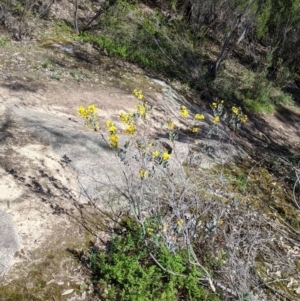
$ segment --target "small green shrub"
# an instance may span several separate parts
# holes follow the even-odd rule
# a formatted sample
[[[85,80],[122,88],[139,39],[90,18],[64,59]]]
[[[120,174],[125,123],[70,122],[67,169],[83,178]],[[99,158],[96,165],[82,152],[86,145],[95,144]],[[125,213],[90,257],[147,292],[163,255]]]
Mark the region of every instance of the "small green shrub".
[[[220,299],[210,293],[200,284],[198,279],[202,276],[195,266],[189,263],[187,252],[183,250],[176,253],[171,253],[165,246],[159,249],[151,248],[155,253],[157,261],[166,269],[174,274],[168,272],[161,269],[149,255],[149,251],[144,242],[143,231],[142,227],[129,219],[122,225],[127,228],[125,233],[118,229],[119,235],[115,235],[110,242],[108,251],[92,252],[89,258],[94,280],[100,288],[101,297],[108,301],[112,301],[116,300],[125,301],[174,300],[198,300],[216,301]],[[184,275],[179,276],[175,274]]]
[[[42,63],[42,67],[45,68],[49,68],[51,65],[51,61],[50,60],[46,60],[46,61]]]
[[[7,46],[9,41],[7,37],[5,36],[0,36],[0,46]]]
[[[275,105],[283,104],[288,105],[293,105],[294,103],[293,98],[290,94],[284,93],[282,93],[272,98]]]

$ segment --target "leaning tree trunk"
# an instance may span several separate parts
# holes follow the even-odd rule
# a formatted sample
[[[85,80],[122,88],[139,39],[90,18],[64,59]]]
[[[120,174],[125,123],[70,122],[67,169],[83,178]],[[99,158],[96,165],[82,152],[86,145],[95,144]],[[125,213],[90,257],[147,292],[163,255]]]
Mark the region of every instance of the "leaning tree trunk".
[[[79,35],[78,24],[78,0],[73,0],[74,10],[74,29],[77,35],[78,33]]]
[[[247,32],[249,28],[255,20],[261,9],[265,1],[266,0],[260,0],[258,7],[255,13],[249,21],[243,25],[243,21],[246,17],[247,13],[248,14],[251,7],[254,2],[253,0],[249,0],[249,1],[243,13],[239,14],[236,19],[232,28],[227,34],[225,38],[219,55],[215,62],[211,65],[209,72],[211,77],[214,79],[216,78],[222,62],[227,58],[229,53],[231,53],[234,48],[244,39]],[[240,28],[238,27],[242,27],[242,31],[238,38],[236,42],[233,43],[231,47],[229,47],[230,42],[237,28]]]

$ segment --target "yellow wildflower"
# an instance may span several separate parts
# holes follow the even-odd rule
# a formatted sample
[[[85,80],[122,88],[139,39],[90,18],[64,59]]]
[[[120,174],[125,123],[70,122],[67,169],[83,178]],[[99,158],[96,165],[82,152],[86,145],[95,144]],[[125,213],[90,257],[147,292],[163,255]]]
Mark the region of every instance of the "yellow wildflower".
[[[167,122],[166,120],[167,127],[168,125],[169,130],[173,130],[174,128],[174,122],[172,120],[168,120]]]
[[[92,115],[96,114],[97,110],[98,112],[98,109],[95,105],[91,104],[93,105],[89,105],[87,108],[87,110],[90,114],[94,114]]]
[[[136,126],[134,123],[131,123],[125,130],[126,133],[132,135],[137,131],[137,127]]]
[[[98,124],[95,124],[93,127],[94,131],[99,131],[100,127]]]
[[[116,126],[113,124],[109,127],[109,131],[111,134],[115,134],[117,130]]]
[[[219,122],[220,120],[220,116],[218,115],[214,117],[212,122],[215,123]]]
[[[190,130],[194,133],[195,133],[199,132],[199,128],[195,127],[194,127]]]
[[[162,155],[162,160],[166,161],[166,160],[170,159],[170,154],[169,156],[168,152],[164,152]]]
[[[84,118],[88,118],[89,115],[88,114],[87,110],[82,106],[81,105],[78,109],[78,115]]]
[[[113,125],[113,123],[109,120],[107,120],[106,123],[107,127],[109,127]]]
[[[241,119],[241,123],[245,123],[248,119],[248,116],[247,115],[243,115],[243,117]]]
[[[167,228],[167,226],[168,225],[164,224],[163,223],[162,232],[166,232]]]
[[[142,90],[140,90],[134,89],[133,94],[140,100],[144,99],[143,98]]]
[[[159,152],[156,150],[152,152],[152,156],[155,158],[157,158],[159,156]]]
[[[217,104],[218,103],[214,102],[210,105],[214,108],[217,108]]]
[[[181,219],[177,221],[177,225],[181,228],[182,227],[184,222],[183,219]]]
[[[195,114],[194,119],[197,120],[204,120],[205,118],[206,117],[202,114]]]
[[[112,121],[108,120],[107,119],[106,124],[111,135],[112,135],[116,134],[117,130],[116,126],[115,125]]]
[[[130,116],[122,112],[120,115],[121,120],[126,124],[129,124],[130,122],[130,118],[131,120]]]
[[[183,104],[181,107],[181,115],[184,117],[186,117],[189,113],[187,109]]]
[[[148,171],[144,169],[140,169],[139,172],[139,174],[142,180],[143,179],[147,176]]]
[[[119,146],[119,139],[117,135],[118,134],[113,134],[109,136],[108,140],[111,142],[110,145],[111,148],[118,148]]]
[[[146,109],[144,105],[143,104],[139,104],[136,106],[138,115],[141,116],[145,115],[146,111]]]
[[[224,102],[224,100],[221,100],[220,103],[223,104]]]
[[[239,111],[239,109],[237,107],[233,106],[232,109],[233,114],[236,114],[237,115]]]

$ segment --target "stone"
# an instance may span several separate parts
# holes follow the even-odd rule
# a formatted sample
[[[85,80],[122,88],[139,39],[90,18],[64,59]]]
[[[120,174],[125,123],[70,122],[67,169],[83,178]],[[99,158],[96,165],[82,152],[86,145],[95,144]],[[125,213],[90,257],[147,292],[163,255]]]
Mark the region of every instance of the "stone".
[[[0,210],[0,265],[0,275],[2,275],[8,267],[9,267],[15,253],[19,250],[19,246],[18,239],[13,222],[9,214],[8,214],[4,211]]]

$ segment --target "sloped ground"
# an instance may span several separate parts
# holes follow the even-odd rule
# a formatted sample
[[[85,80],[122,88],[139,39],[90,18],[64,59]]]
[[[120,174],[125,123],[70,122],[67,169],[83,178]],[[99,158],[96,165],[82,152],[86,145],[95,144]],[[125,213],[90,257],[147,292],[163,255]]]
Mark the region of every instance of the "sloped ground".
[[[65,260],[73,262],[65,249],[71,246],[77,247],[87,242],[82,234],[85,230],[77,223],[74,231],[74,220],[69,216],[77,213],[78,204],[86,204],[88,200],[87,195],[94,198],[99,194],[107,194],[110,185],[108,175],[115,185],[121,181],[119,166],[116,159],[101,135],[90,131],[84,127],[82,120],[77,115],[77,110],[80,105],[95,104],[99,109],[99,123],[105,130],[105,120],[110,119],[114,120],[118,126],[122,126],[118,118],[119,112],[133,110],[138,100],[130,93],[133,87],[142,87],[149,100],[154,105],[153,114],[157,130],[160,123],[168,117],[178,119],[181,104],[187,105],[187,101],[176,94],[174,90],[163,82],[149,79],[139,71],[139,73],[124,72],[125,84],[120,72],[112,76],[108,74],[113,84],[100,83],[93,78],[79,83],[63,77],[59,82],[48,77],[48,70],[44,69],[38,70],[32,69],[26,60],[17,60],[11,72],[3,72],[0,86],[1,104],[1,147],[0,164],[1,168],[0,197],[0,207],[3,215],[8,214],[7,218],[2,220],[6,226],[7,231],[1,231],[1,257],[1,266],[2,282],[6,283],[15,278],[15,268],[8,272],[7,268],[14,263],[17,270],[21,267],[25,274],[33,274],[29,283],[34,282],[41,276],[41,286],[53,296],[59,296],[66,291],[70,291],[68,282],[61,280],[67,277],[60,266]],[[50,273],[38,273],[42,265],[51,263],[50,271],[64,274],[60,277],[55,277]],[[21,295],[30,298],[41,294],[31,290],[31,283]],[[33,49],[30,45],[30,54],[26,53],[26,46],[20,49],[30,62]],[[57,286],[56,290],[48,290],[47,282]],[[76,287],[80,286],[84,281],[73,275],[77,282]],[[78,289],[61,298],[69,298],[71,294],[78,296]],[[3,294],[12,294],[14,290],[7,287]],[[181,148],[186,154],[187,150],[183,140]],[[5,58],[10,52],[7,48],[2,54]],[[120,210],[122,204],[114,204]],[[56,266],[55,262],[62,260],[62,263]],[[153,130],[151,135],[160,135]],[[105,208],[106,204],[100,203],[100,207]],[[177,122],[179,126],[183,124],[183,120]],[[2,70],[9,69],[7,65]],[[123,90],[120,86],[128,87]]]
[[[23,44],[11,43],[0,50],[1,75],[0,90],[0,208],[2,216],[8,214],[6,230],[0,232],[1,245],[0,260],[1,281],[5,283],[13,282],[12,288],[6,285],[0,300],[10,300],[5,298],[19,287],[22,294],[15,296],[15,300],[36,300],[49,300],[55,298],[79,300],[87,298],[84,278],[76,260],[66,252],[67,248],[83,248],[92,237],[87,234],[82,226],[70,217],[77,212],[78,204],[87,204],[86,192],[93,198],[102,189],[107,194],[108,176],[116,183],[121,180],[118,163],[103,138],[97,133],[90,132],[76,114],[79,105],[95,104],[99,109],[99,123],[105,130],[105,120],[111,119],[121,126],[118,116],[120,112],[132,110],[137,103],[131,92],[134,88],[142,89],[147,99],[153,106],[153,129],[150,134],[161,139],[166,137],[159,132],[160,122],[170,117],[181,127],[186,123],[180,116],[180,105],[185,104],[194,112],[206,113],[207,121],[203,122],[203,133],[197,137],[198,141],[214,147],[223,161],[232,162],[233,158],[248,158],[246,151],[265,153],[270,150],[283,154],[290,154],[299,147],[300,140],[297,125],[300,120],[296,109],[283,108],[277,115],[250,116],[250,121],[241,133],[237,134],[225,127],[223,149],[218,149],[218,142],[205,138],[211,116],[209,106],[190,91],[184,91],[197,105],[189,106],[187,100],[178,94],[169,86],[163,82],[149,78],[140,70],[132,66],[95,54],[95,50],[85,50],[90,58],[90,63],[59,48],[46,49],[35,44]],[[184,137],[177,143],[183,154],[187,153],[190,140]],[[28,275],[30,276],[25,287],[21,284]],[[211,167],[210,161],[206,160],[203,167]],[[6,268],[15,263],[10,272]],[[98,204],[104,208],[107,204]],[[40,287],[31,287],[40,283]],[[15,282],[17,276],[20,282]]]

